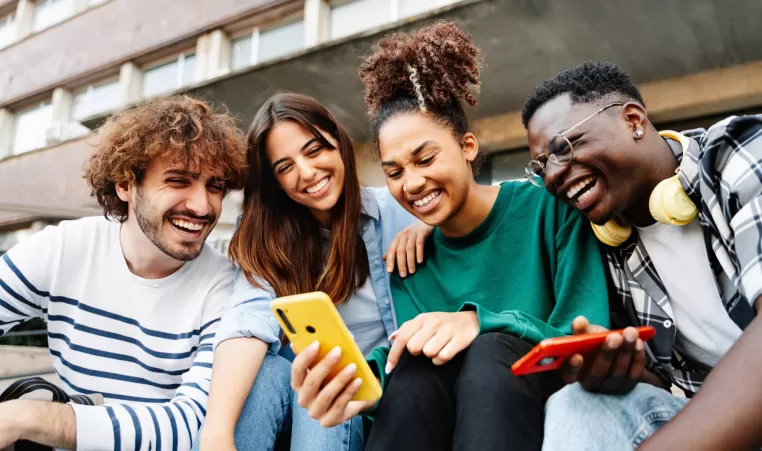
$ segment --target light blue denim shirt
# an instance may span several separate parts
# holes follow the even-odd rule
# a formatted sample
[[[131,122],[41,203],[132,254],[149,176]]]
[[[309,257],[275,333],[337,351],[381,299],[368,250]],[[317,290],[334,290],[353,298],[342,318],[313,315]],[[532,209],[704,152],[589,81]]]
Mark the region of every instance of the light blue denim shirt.
[[[361,216],[360,229],[369,260],[370,276],[383,323],[388,335],[396,330],[397,324],[389,284],[389,274],[385,269],[385,263],[382,258],[395,236],[402,230],[415,222],[416,218],[410,214],[394,200],[387,188],[362,187],[362,202],[363,212]],[[263,288],[253,287],[238,269],[235,275],[235,282],[232,296],[227,311],[223,316],[216,334],[215,347],[227,339],[243,337],[255,337],[269,344],[270,351],[277,353],[280,347],[280,327],[268,304],[277,297],[267,283],[262,283]]]

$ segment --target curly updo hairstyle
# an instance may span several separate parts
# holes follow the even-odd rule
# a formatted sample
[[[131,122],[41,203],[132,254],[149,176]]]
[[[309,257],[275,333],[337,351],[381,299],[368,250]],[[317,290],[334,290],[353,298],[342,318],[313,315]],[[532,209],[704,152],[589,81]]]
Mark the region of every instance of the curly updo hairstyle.
[[[481,60],[481,52],[467,33],[453,22],[440,21],[411,33],[394,33],[385,37],[365,57],[359,69],[359,75],[365,87],[365,101],[370,119],[371,137],[374,143],[378,142],[379,129],[385,121],[397,115],[413,112],[425,112],[442,124],[452,129],[457,139],[461,139],[470,129],[461,101],[475,106],[476,100],[472,91],[478,91]]]

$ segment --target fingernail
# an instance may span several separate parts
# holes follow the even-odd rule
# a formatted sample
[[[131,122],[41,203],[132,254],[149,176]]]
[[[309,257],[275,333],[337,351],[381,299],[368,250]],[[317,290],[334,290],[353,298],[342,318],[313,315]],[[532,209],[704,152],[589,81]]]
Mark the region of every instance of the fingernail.
[[[361,378],[358,378],[353,381],[353,386],[356,388],[361,386],[363,381],[362,380]]]
[[[400,271],[400,276],[404,278],[407,275],[405,271]]]
[[[345,367],[344,372],[347,374],[351,374],[355,373],[357,369],[357,365],[355,363],[351,363]]]
[[[635,347],[638,352],[642,351],[644,347],[643,342],[639,339],[638,341],[637,339],[636,345]]]
[[[398,333],[398,331],[393,332],[388,338],[391,341],[395,339]]]
[[[333,348],[330,353],[329,356],[333,358],[337,358],[340,356],[341,356],[342,351],[340,347],[338,346],[337,346]]]
[[[387,265],[386,271],[387,269],[387,272],[391,273],[393,270],[393,268],[388,266]]]
[[[315,352],[319,350],[320,343],[318,342],[320,341],[314,341],[307,349],[307,351],[311,352]]]
[[[391,363],[389,362],[387,362],[385,368],[385,373],[388,375],[392,371],[393,367]]]

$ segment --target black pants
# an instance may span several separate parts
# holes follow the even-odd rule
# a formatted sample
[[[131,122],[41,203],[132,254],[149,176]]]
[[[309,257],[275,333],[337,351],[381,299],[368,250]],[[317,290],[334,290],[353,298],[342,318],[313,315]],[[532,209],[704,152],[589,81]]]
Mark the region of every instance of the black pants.
[[[545,401],[562,385],[557,372],[538,373],[527,376],[513,376],[509,367],[528,352],[533,346],[517,338],[503,333],[488,333],[479,336],[469,347],[445,365],[437,366],[426,356],[414,356],[406,352],[393,372],[375,415],[375,419],[365,451],[392,450],[396,451],[461,450],[489,451],[494,450],[540,450],[542,445]]]

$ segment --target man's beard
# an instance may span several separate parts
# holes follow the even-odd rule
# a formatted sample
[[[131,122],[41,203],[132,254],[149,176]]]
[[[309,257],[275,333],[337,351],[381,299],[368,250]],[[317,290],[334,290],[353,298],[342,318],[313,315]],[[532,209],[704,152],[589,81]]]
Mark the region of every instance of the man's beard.
[[[165,222],[171,223],[170,216],[184,216],[196,219],[205,220],[209,224],[214,224],[214,216],[210,214],[204,217],[200,217],[188,211],[178,211],[172,210],[168,211],[163,215],[154,211],[147,200],[142,194],[142,190],[138,188],[136,194],[135,214],[138,225],[147,238],[159,249],[168,256],[177,260],[184,261],[189,261],[198,257],[203,249],[203,241],[190,243],[180,242],[180,250],[173,250],[166,240],[162,233],[162,227]]]

